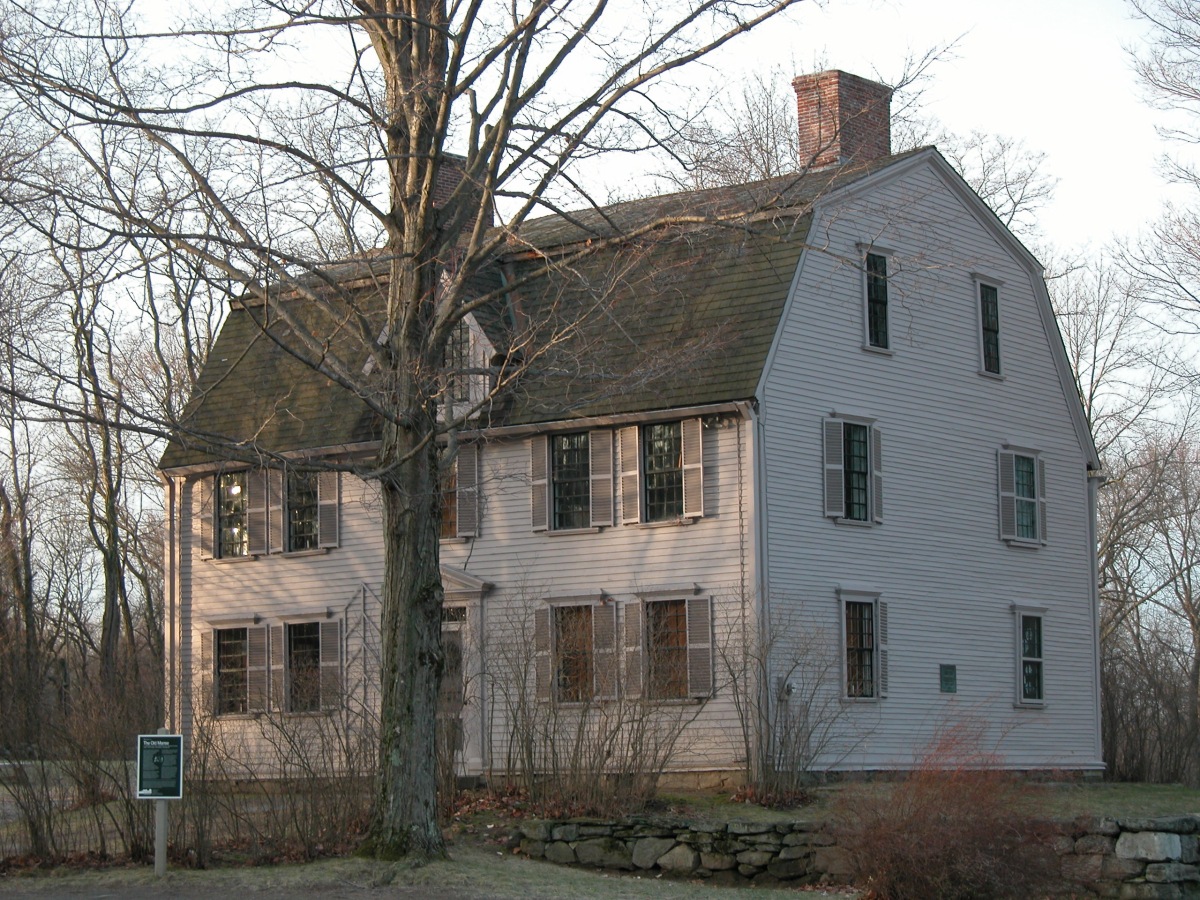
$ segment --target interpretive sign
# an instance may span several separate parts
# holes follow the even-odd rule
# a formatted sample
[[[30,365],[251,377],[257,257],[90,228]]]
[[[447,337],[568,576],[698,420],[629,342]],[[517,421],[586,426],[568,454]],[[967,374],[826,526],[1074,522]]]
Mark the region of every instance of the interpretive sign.
[[[142,799],[166,800],[182,798],[182,736],[168,734],[138,735],[137,770],[137,798]]]

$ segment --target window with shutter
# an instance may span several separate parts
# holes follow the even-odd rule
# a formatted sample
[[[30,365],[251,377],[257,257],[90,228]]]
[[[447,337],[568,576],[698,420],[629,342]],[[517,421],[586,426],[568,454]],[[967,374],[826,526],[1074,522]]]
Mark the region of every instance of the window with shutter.
[[[549,444],[546,438],[539,435],[530,439],[531,514],[532,531],[538,532],[547,530],[549,523],[549,461],[548,456]]]
[[[824,492],[824,515],[840,522],[878,524],[883,523],[883,442],[881,430],[868,420],[856,420],[841,418],[827,418],[822,421]]]
[[[247,471],[221,473],[216,479],[215,515],[216,525],[214,556],[221,558],[233,558],[249,556]]]
[[[265,710],[267,705],[268,653],[268,636],[266,627],[220,628],[211,633],[215,648],[215,665],[213,669],[216,714],[241,714]]]
[[[1045,462],[1037,452],[1005,448],[997,451],[998,471],[999,522],[1000,539],[1027,546],[1035,546],[1046,542],[1046,483]]]
[[[613,435],[611,431],[599,430],[590,433],[589,447],[590,487],[590,524],[594,527],[605,527],[614,525],[613,455]]]
[[[591,490],[589,435],[586,431],[563,434],[554,434],[549,437],[550,449],[550,477],[551,527],[555,530],[571,530],[589,527],[591,522],[590,496]]]
[[[479,446],[474,443],[460,445],[454,466],[455,472],[455,519],[456,525],[455,536],[461,538],[475,537],[478,533],[479,523]]]
[[[320,544],[320,475],[316,472],[289,469],[286,474],[286,529],[285,547],[288,552],[298,552],[317,549]]]

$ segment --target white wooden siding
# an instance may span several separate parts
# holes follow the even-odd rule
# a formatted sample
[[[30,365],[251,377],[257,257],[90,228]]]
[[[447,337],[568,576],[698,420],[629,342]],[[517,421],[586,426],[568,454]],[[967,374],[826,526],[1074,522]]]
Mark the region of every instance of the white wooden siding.
[[[837,634],[837,585],[855,581],[877,591],[889,606],[889,698],[877,703],[847,705],[840,714],[842,740],[826,761],[840,768],[878,768],[909,764],[940,728],[968,720],[985,726],[984,745],[1013,767],[1096,767],[1100,763],[1094,695],[1085,449],[1078,444],[1053,356],[1059,338],[1044,332],[1028,274],[928,169],[924,167],[870,195],[828,211],[813,224],[817,250],[808,251],[761,397],[767,486],[766,535],[771,606],[776,614],[803,607],[809,626]],[[840,526],[824,515],[821,420],[834,411],[873,418],[884,435],[887,479],[883,523],[872,527]],[[1005,442],[1038,450],[1047,464],[1048,544],[1037,549],[1010,547],[998,538],[996,451]],[[862,308],[856,244],[875,241],[892,250],[889,285],[890,356],[862,351]],[[1045,710],[1013,709],[1015,674],[1012,604],[1044,605]],[[1002,380],[980,376],[978,292],[971,273],[980,271],[1000,280]],[[958,693],[939,693],[939,664],[957,665]]]

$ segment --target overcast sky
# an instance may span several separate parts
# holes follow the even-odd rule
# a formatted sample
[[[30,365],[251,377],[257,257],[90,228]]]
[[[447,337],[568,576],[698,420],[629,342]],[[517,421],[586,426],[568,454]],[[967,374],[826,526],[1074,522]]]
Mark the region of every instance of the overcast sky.
[[[933,66],[924,96],[925,109],[957,133],[978,129],[1023,140],[1029,149],[1046,153],[1048,171],[1060,180],[1053,203],[1041,215],[1043,236],[1058,247],[1101,246],[1114,235],[1130,235],[1156,216],[1169,192],[1157,168],[1160,157],[1173,149],[1157,137],[1155,127],[1165,116],[1149,107],[1125,49],[1144,40],[1145,26],[1133,17],[1126,0],[829,0],[803,3],[787,18],[752,34],[718,62],[722,78],[731,83],[755,66],[776,64],[802,71],[836,68],[893,82],[904,69],[906,58],[959,39],[953,54]]]

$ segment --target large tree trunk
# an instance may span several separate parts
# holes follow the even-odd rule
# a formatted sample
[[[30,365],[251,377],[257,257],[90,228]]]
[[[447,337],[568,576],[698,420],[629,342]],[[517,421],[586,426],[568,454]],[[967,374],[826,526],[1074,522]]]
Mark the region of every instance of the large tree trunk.
[[[445,857],[445,848],[437,817],[437,794],[435,758],[435,722],[437,687],[443,665],[441,637],[442,586],[440,582],[437,522],[428,505],[436,502],[437,449],[432,441],[418,448],[423,437],[411,429],[389,426],[380,462],[395,465],[382,481],[386,551],[381,618],[383,646],[380,769],[374,815],[365,850],[373,856],[389,859],[411,856],[429,858]]]

